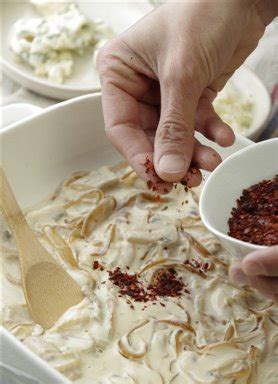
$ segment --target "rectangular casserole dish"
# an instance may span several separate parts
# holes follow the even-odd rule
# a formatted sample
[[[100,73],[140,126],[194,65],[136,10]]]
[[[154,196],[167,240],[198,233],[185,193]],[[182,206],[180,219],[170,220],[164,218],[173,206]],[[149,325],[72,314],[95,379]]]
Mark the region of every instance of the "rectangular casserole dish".
[[[24,120],[14,123],[3,129],[0,134],[1,140],[1,162],[21,207],[25,208],[36,203],[49,194],[64,179],[75,171],[96,169],[103,165],[108,165],[120,161],[121,157],[107,140],[105,136],[100,94],[84,96],[52,106],[33,116],[24,118]],[[17,340],[5,329],[1,326],[1,364],[3,383],[12,384],[17,383],[26,384],[70,384],[69,380],[56,371]],[[222,159],[253,142],[243,137],[238,136],[234,145],[229,148],[221,148],[214,144],[209,143],[220,151]],[[208,144],[208,141],[197,134],[202,142]]]

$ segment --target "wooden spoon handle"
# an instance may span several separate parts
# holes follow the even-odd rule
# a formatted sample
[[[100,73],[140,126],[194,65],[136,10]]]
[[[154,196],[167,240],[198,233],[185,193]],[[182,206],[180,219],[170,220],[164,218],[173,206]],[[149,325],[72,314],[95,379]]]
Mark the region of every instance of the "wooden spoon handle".
[[[33,265],[39,262],[48,262],[55,263],[53,259],[39,242],[38,240],[29,226],[18,204],[11,188],[2,167],[0,167],[0,176],[1,180],[0,189],[0,206],[7,223],[17,242],[22,273],[24,277],[25,272]]]
[[[27,225],[25,218],[18,204],[5,174],[2,167],[0,167],[0,176],[1,180],[0,187],[0,201],[1,209],[9,227],[15,235],[16,235],[21,227],[22,231],[22,226],[26,227]]]

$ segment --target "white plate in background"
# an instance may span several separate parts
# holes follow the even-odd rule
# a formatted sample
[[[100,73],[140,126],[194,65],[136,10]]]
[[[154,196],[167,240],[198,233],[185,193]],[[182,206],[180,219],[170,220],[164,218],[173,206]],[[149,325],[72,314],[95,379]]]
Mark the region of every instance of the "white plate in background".
[[[45,78],[35,75],[33,69],[26,64],[18,62],[9,48],[9,44],[11,32],[14,23],[20,18],[27,18],[31,16],[38,16],[29,1],[25,0],[20,1],[11,0],[2,2],[2,34],[1,39],[2,45],[2,64],[4,72],[15,81],[27,88],[42,95],[62,100],[90,93],[100,92],[100,85],[98,73],[94,67],[92,57],[93,49],[89,50],[84,56],[75,58],[74,67],[74,73],[62,84],[58,84]],[[127,2],[85,1],[80,0],[76,2],[85,15],[92,19],[100,18],[109,25],[115,34],[121,33],[153,9],[151,5],[147,2],[135,2],[129,1]]]

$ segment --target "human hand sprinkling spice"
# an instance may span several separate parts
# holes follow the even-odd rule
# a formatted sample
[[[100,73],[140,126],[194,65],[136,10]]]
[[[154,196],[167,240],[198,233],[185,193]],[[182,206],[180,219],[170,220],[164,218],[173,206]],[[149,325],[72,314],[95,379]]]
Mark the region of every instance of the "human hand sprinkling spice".
[[[127,31],[106,44],[98,56],[98,64],[102,87],[104,116],[107,135],[139,175],[146,181],[151,180],[152,175],[145,172],[144,164],[147,158],[154,163],[156,173],[163,181],[158,188],[158,192],[164,193],[170,190],[173,182],[184,180],[191,186],[198,185],[201,180],[200,168],[211,171],[220,163],[221,158],[212,148],[200,144],[194,137],[195,128],[209,139],[223,146],[230,146],[234,140],[234,133],[218,116],[213,109],[212,102],[216,95],[224,86],[228,79],[254,49],[262,36],[266,26],[277,14],[277,0],[240,0],[216,2],[208,0],[197,1],[169,2],[152,12]],[[196,167],[193,173],[190,168],[192,164]]]

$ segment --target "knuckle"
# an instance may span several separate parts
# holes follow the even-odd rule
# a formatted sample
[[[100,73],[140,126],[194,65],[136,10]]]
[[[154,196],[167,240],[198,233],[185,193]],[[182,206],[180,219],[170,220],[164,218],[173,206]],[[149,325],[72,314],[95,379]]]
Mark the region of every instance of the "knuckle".
[[[97,65],[99,73],[101,77],[106,77],[110,75],[113,70],[115,61],[117,61],[118,60],[115,54],[118,50],[118,45],[117,40],[113,39],[109,41],[99,50],[97,57]]]
[[[192,74],[183,67],[185,66],[179,65],[172,65],[166,70],[162,77],[162,84],[163,82],[165,88],[182,87],[189,86],[192,82],[193,84],[193,74]]]
[[[199,85],[200,76],[198,75],[200,72],[198,68],[198,64],[192,58],[188,57],[184,58],[183,52],[176,52],[176,55],[174,56],[167,62],[164,65],[162,76],[162,81],[165,87],[189,87],[192,91],[196,86],[196,90]]]
[[[171,112],[163,120],[161,128],[157,131],[158,138],[161,143],[171,143],[176,144],[174,143],[180,144],[185,142],[188,136],[192,136],[190,128],[186,126],[184,121],[184,117],[180,112],[174,111],[176,112]]]

